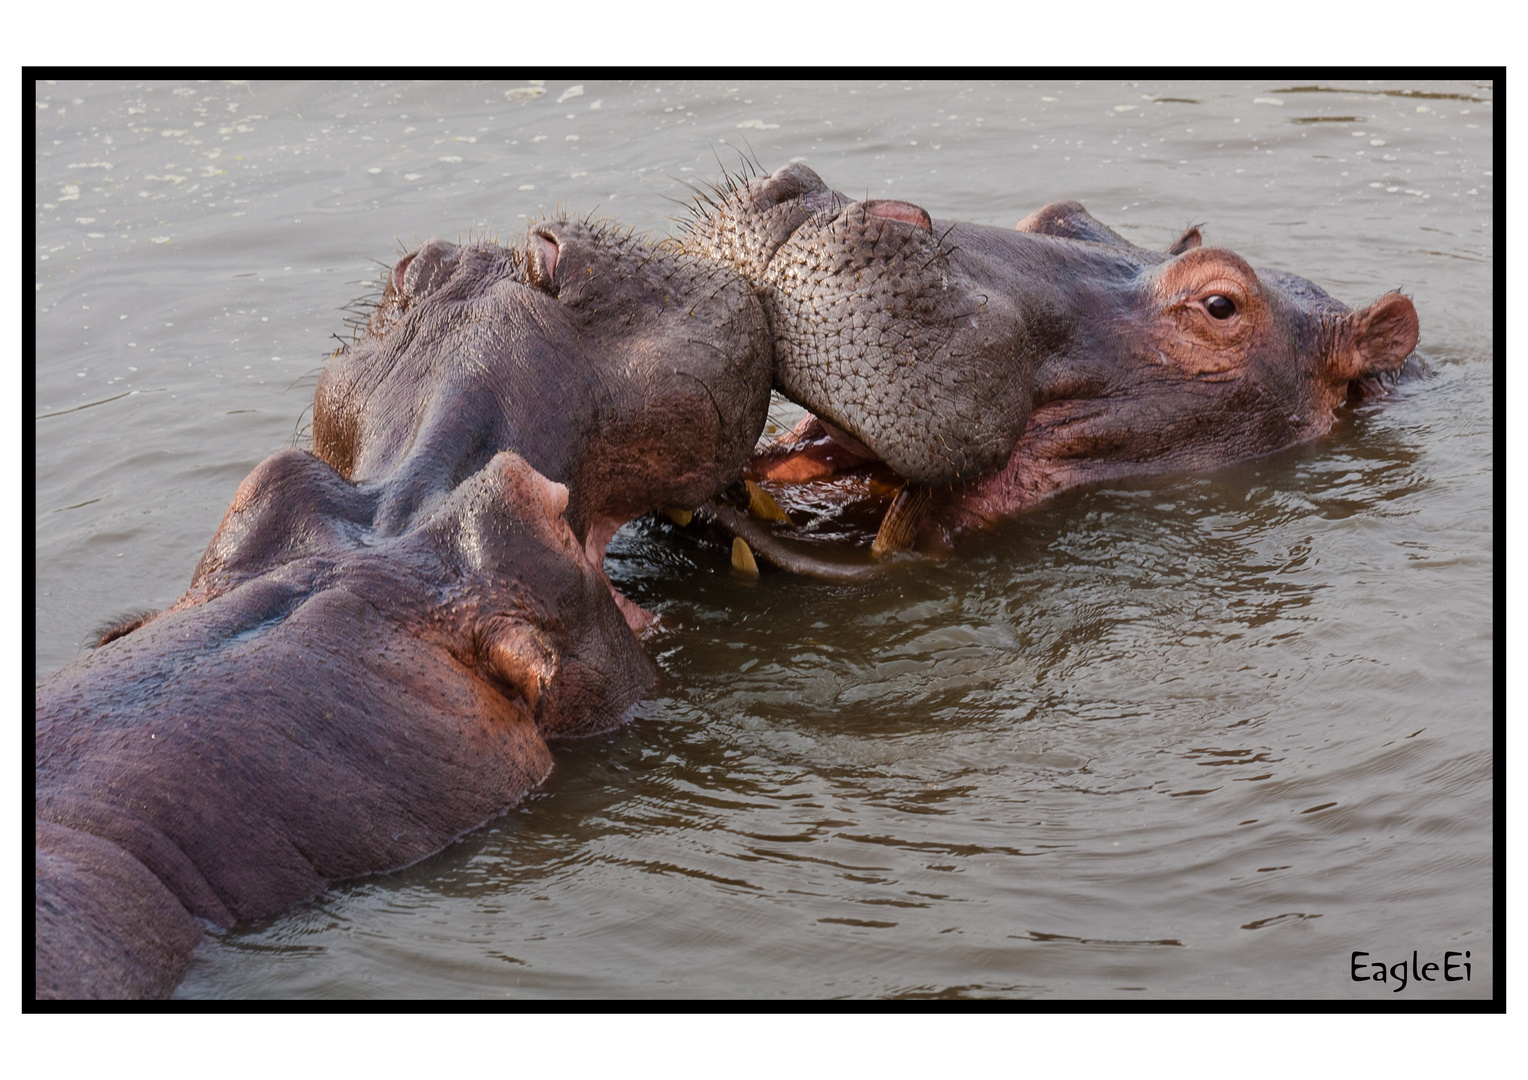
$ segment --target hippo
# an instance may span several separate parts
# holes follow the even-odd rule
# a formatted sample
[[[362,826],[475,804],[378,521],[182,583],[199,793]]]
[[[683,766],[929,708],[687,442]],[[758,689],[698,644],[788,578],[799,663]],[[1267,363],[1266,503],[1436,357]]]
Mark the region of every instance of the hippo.
[[[404,532],[381,538],[371,524],[383,492],[356,488],[311,454],[293,448],[266,459],[241,485],[182,602],[48,679],[36,697],[36,992],[38,997],[166,997],[180,981],[205,922],[224,927],[276,913],[340,880],[410,865],[503,811],[545,778],[553,764],[546,740],[592,734],[617,726],[654,678],[652,666],[564,517],[569,494],[510,451],[497,454]]]
[[[623,523],[656,510],[699,506],[738,476],[767,420],[773,353],[763,310],[744,280],[713,262],[647,243],[608,222],[553,220],[531,226],[523,243],[512,248],[431,241],[404,257],[384,275],[383,293],[359,340],[333,358],[320,379],[313,406],[312,451],[352,483],[381,487],[376,528],[389,536],[502,449],[516,449],[542,474],[569,487],[568,523],[599,567],[608,541]],[[617,597],[634,628],[645,625],[648,615]]]
[[[774,333],[777,388],[811,412],[798,428],[760,451],[748,470],[755,480],[795,483],[871,466],[894,475],[893,496],[871,551],[878,558],[909,547],[948,548],[955,538],[1072,486],[1137,474],[1209,469],[1272,452],[1328,432],[1349,397],[1373,392],[1406,363],[1418,341],[1418,321],[1410,299],[1392,292],[1356,312],[1294,273],[1255,268],[1229,250],[1206,246],[1197,227],[1188,229],[1163,253],[1133,245],[1072,202],[1051,203],[1020,221],[1014,230],[933,219],[921,206],[895,200],[849,201],[799,162],[765,175],[731,177],[698,203],[682,237],[685,250],[735,268],[757,286]],[[814,560],[735,507],[721,502],[710,514],[778,565],[827,577],[864,577],[877,572],[874,563]]]
[[[520,245],[426,243],[387,271],[381,298],[355,341],[333,358],[315,393],[312,451],[291,448],[271,456],[243,481],[181,599],[166,611],[118,624],[84,657],[45,680],[35,692],[36,997],[166,997],[180,981],[204,929],[272,915],[340,880],[402,868],[430,855],[508,808],[547,777],[551,740],[589,736],[619,726],[656,677],[637,635],[648,616],[614,592],[602,568],[604,545],[625,517],[706,501],[737,478],[765,423],[772,356],[763,313],[748,287],[727,270],[586,220],[535,224]]]

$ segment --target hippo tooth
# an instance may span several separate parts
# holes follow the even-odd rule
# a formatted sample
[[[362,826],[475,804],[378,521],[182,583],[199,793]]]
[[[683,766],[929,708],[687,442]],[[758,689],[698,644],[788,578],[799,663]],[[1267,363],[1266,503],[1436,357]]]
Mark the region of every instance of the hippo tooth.
[[[735,537],[733,542],[731,560],[733,568],[746,575],[753,577],[759,577],[759,569],[749,545],[740,537]]]
[[[930,508],[931,492],[927,486],[909,483],[894,498],[882,522],[871,548],[871,557],[879,559],[890,552],[903,550],[910,546]]]
[[[665,508],[663,512],[672,522],[681,527],[689,525],[694,513],[690,510],[674,508]]]
[[[781,522],[791,524],[790,518],[772,497],[755,480],[744,480],[749,496],[749,513],[760,520]]]

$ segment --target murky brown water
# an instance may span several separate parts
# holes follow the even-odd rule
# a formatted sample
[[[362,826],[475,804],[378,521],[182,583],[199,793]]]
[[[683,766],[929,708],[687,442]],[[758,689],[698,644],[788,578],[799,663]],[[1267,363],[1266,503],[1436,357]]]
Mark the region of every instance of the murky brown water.
[[[337,888],[281,918],[212,939],[199,950],[180,996],[794,997],[861,996],[1468,998],[1493,990],[1493,88],[1485,84],[1380,84],[600,83],[552,84],[43,84],[38,90],[36,677],[70,663],[90,628],[122,612],[172,603],[245,473],[302,432],[313,386],[348,302],[413,238],[517,232],[556,207],[609,214],[639,230],[667,234],[685,181],[714,179],[744,141],[768,168],[800,157],[845,193],[914,200],[939,216],[1008,225],[1049,199],[1075,198],[1130,240],[1163,247],[1190,221],[1255,264],[1298,271],[1353,304],[1401,286],[1416,300],[1431,377],[1350,415],[1330,438],[1227,470],[1073,492],[893,584],[838,588],[773,574],[752,585],[729,574],[725,553],[658,526],[628,528],[611,547],[612,577],[668,626],[652,644],[664,679],[629,729],[562,748],[547,787],[502,819],[410,871]],[[1354,983],[1353,950],[1387,962],[1470,950],[1469,982]]]

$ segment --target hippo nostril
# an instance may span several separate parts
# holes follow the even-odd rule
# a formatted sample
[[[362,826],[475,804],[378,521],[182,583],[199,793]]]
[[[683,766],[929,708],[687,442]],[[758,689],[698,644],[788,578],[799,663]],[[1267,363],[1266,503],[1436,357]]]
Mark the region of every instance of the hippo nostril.
[[[1219,294],[1208,296],[1203,302],[1206,309],[1211,316],[1218,320],[1228,319],[1236,313],[1236,307],[1233,301],[1227,297]]]
[[[932,222],[930,215],[922,207],[897,200],[868,200],[863,205],[865,212],[871,216],[898,220],[931,230]]]

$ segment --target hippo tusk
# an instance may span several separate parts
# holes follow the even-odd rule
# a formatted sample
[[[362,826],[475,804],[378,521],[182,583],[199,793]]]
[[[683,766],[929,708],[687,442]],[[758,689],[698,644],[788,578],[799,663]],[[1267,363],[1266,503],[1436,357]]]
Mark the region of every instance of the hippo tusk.
[[[731,562],[734,569],[748,576],[756,578],[760,576],[760,572],[748,543],[741,537],[734,537],[731,555]]]
[[[673,508],[665,508],[663,512],[667,517],[677,525],[683,527],[689,525],[693,517],[693,511],[685,509]]]
[[[788,524],[793,524],[787,514],[764,488],[754,480],[745,478],[744,482],[749,499],[748,512],[754,517],[764,521],[776,521]]]
[[[911,545],[931,506],[931,490],[925,485],[908,483],[894,498],[884,517],[870,550],[872,557],[879,560],[889,553],[904,550]]]

